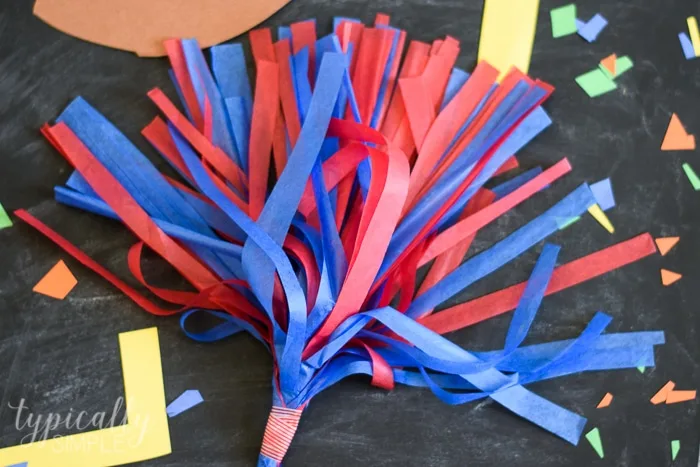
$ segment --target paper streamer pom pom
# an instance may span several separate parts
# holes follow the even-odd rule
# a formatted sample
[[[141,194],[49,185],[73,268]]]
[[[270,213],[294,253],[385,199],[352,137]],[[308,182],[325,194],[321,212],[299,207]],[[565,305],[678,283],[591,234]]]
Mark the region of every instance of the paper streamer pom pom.
[[[180,314],[184,333],[198,342],[214,342],[244,331],[261,341],[274,357],[272,410],[263,439],[259,466],[278,466],[291,444],[306,406],[317,394],[350,375],[365,374],[376,387],[391,389],[397,384],[427,388],[450,405],[488,398],[572,444],[578,443],[587,420],[527,390],[530,383],[579,372],[654,365],[654,346],[664,343],[663,332],[605,334],[610,317],[597,312],[576,339],[523,346],[543,297],[641,259],[656,251],[648,233],[555,268],[560,248],[542,241],[597,204],[592,190],[584,183],[528,223],[460,265],[478,231],[535,194],[556,184],[572,167],[565,158],[549,168],[513,178],[492,192],[483,187],[491,178],[518,166],[513,156],[552,122],[541,106],[554,88],[513,69],[505,74],[483,61],[470,74],[454,68],[461,49],[454,38],[437,39],[430,45],[412,42],[401,61],[406,35],[381,15],[374,28],[346,18],[335,19],[334,34],[317,39],[314,20],[293,24],[274,43],[269,29],[250,32],[258,80],[251,86],[239,45],[213,47],[211,70],[194,40],[170,40],[166,44],[184,113],[157,88],[148,94],[161,113],[142,133],[182,178],[182,182],[163,176],[143,154],[86,101],[78,97],[43,134],[76,169],[65,186],[55,188],[60,202],[122,222],[140,239],[128,252],[128,266],[137,281],[173,307],[161,307],[95,262],[66,239],[23,210],[15,213],[82,263],[105,278],[149,312],[158,315]],[[541,253],[528,281],[436,314],[436,307],[534,247]],[[512,322],[498,351],[469,353],[440,335],[514,309]],[[195,288],[195,293],[153,287],[144,277],[139,263],[146,245],[173,266]],[[209,330],[193,332],[189,320],[202,313],[220,322]],[[423,265],[429,269],[426,283],[416,289],[416,269]]]

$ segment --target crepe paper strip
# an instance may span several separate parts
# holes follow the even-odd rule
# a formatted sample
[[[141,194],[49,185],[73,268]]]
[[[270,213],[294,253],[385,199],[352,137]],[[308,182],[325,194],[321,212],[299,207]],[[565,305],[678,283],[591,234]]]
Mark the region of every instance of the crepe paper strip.
[[[275,52],[275,56],[279,69],[279,90],[282,109],[285,123],[291,146],[294,147],[301,131],[301,122],[296,101],[291,65],[290,66],[291,52],[290,45],[288,40],[282,40],[274,44]]]
[[[650,400],[652,404],[657,405],[665,402],[670,392],[674,390],[675,384],[673,381],[668,381]]]
[[[661,269],[661,280],[663,285],[666,286],[670,285],[681,279],[682,275],[672,271],[665,269]]]
[[[692,43],[690,38],[684,31],[678,34],[679,41],[681,45],[684,56],[686,60],[690,60],[696,58],[695,51]]]
[[[577,26],[577,31],[580,36],[590,43],[594,42],[602,31],[608,24],[607,20],[600,14],[596,13],[587,23],[581,27]]]
[[[672,440],[671,443],[671,449],[672,461],[675,461],[680,450],[680,441],[678,440]]]
[[[162,45],[163,38],[178,37],[196,38],[203,48],[224,42],[245,32],[271,16],[289,2],[289,0],[270,0],[254,3],[244,1],[214,0],[203,0],[195,7],[184,3],[174,8],[169,1],[155,0],[147,5],[137,0],[122,0],[119,4],[119,14],[115,14],[113,1],[105,0],[76,1],[68,5],[51,0],[35,0],[34,14],[53,27],[65,33],[93,43],[133,52],[142,57],[158,57],[167,54]],[[169,11],[168,15],[163,15],[162,11]]]
[[[608,72],[608,77],[612,79],[616,77],[617,73],[616,69],[617,67],[617,55],[613,53],[607,57],[601,60],[600,65],[604,71]]]
[[[695,52],[695,57],[700,56],[700,33],[698,29],[697,19],[693,16],[687,18],[687,23],[692,44]]]
[[[587,93],[589,97],[594,98],[609,92],[617,88],[616,83],[604,72],[598,68],[590,71],[577,77],[575,80],[580,87]]]
[[[0,449],[0,457],[5,464],[25,463],[30,466],[83,465],[102,466],[121,465],[143,461],[163,456],[171,453],[170,435],[165,407],[165,397],[158,334],[156,327],[118,334],[124,383],[127,424],[99,430],[71,435]],[[68,448],[80,445],[80,449]]]
[[[309,82],[313,84],[315,82],[316,74],[316,53],[315,49],[316,37],[316,24],[315,20],[308,20],[304,21],[293,23],[290,26],[292,37],[292,50],[295,55],[304,48],[307,48],[309,53],[308,74]]]
[[[512,66],[525,73],[528,72],[535,36],[539,7],[539,0],[527,0],[516,2],[505,0],[487,0],[485,3],[480,36],[477,62],[485,61],[501,71],[501,80]]]
[[[656,238],[655,241],[661,255],[664,256],[679,242],[680,237],[662,237],[660,238]]]
[[[183,393],[166,407],[166,412],[169,418],[172,418],[192,408],[197,405],[201,404],[204,400],[199,390],[188,390]]]
[[[412,78],[403,78],[399,79],[399,85],[401,90],[402,96],[410,96],[410,99],[404,99],[404,104],[414,143],[419,152],[424,140],[436,117],[435,111],[431,97],[427,90],[422,77],[416,77]]]
[[[604,458],[604,451],[602,441],[600,437],[600,433],[598,427],[594,428],[585,435],[587,439],[600,458]]]
[[[660,149],[665,151],[674,150],[693,150],[696,148],[694,135],[688,134],[676,113],[673,113],[670,121],[663,141]]]
[[[700,178],[688,163],[683,163],[682,167],[694,190],[696,191],[700,191]]]
[[[637,370],[641,373],[644,374],[645,372],[646,367],[644,366],[637,366]]]
[[[610,233],[614,233],[614,227],[608,218],[598,204],[595,204],[589,208],[588,207],[588,212]]]
[[[63,260],[59,260],[44,276],[34,287],[33,291],[56,299],[63,300],[77,284],[76,278],[68,268]]]
[[[605,408],[609,407],[613,399],[613,395],[610,393],[606,393],[599,403],[596,408],[600,409],[601,408]]]
[[[611,183],[610,178],[606,178],[590,185],[591,190],[598,204],[603,211],[606,211],[612,208],[616,205]]]
[[[573,261],[559,267],[555,270],[545,295],[552,294],[589,280],[655,253],[656,249],[651,236],[647,233],[606,248]],[[525,283],[520,283],[444,310],[419,321],[430,329],[441,334],[458,330],[514,309],[525,287]]]
[[[267,194],[268,178],[274,132],[279,109],[279,79],[278,75],[279,71],[276,63],[264,61],[258,61],[254,104],[251,125],[249,156],[249,214],[253,220],[257,219],[264,206]]]
[[[167,52],[175,82],[181,98],[188,114],[192,120],[195,127],[201,131],[204,129],[204,118],[194,89],[192,80],[190,76],[181,42],[174,39],[164,40],[164,46]]]
[[[1,203],[0,206],[0,229],[11,227],[13,224],[9,216],[2,205]]]
[[[667,404],[671,404],[690,401],[696,398],[696,390],[684,390],[680,391],[672,390],[667,395],[665,403]]]
[[[552,31],[552,37],[557,38],[576,33],[578,29],[576,22],[576,4],[569,4],[567,5],[550,10],[550,15]]]

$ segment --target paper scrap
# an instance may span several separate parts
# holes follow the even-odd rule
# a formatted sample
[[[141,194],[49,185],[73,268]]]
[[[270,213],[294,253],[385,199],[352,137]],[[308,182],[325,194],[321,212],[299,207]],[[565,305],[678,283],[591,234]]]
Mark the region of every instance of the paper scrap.
[[[24,463],[30,466],[107,466],[128,464],[151,459],[171,453],[168,419],[165,410],[165,398],[159,341],[156,327],[120,334],[119,338],[124,384],[127,424],[118,426],[61,437],[0,449],[0,459],[11,464]],[[72,446],[81,449],[67,449]]]
[[[691,40],[685,32],[680,32],[678,36],[682,49],[685,58],[688,60],[696,58],[695,52]]]
[[[601,459],[604,458],[604,452],[603,447],[598,428],[594,428],[585,435],[586,438],[594,449]]]
[[[588,42],[590,43],[594,42],[602,31],[608,24],[607,20],[600,14],[597,14],[592,18],[582,27],[578,28],[578,34]]]
[[[3,228],[11,227],[13,224],[2,204],[0,204],[0,229],[5,229]]]
[[[672,404],[682,402],[690,401],[696,398],[696,390],[688,390],[674,391],[676,390],[668,392],[666,400],[666,404]]]
[[[500,80],[513,66],[524,73],[528,73],[535,35],[539,8],[539,0],[520,0],[516,2],[509,0],[485,0],[478,52],[478,61],[486,61],[497,69],[501,71]]]
[[[550,12],[552,31],[553,38],[557,38],[573,34],[577,32],[576,17],[576,4],[570,4],[558,8],[552,9]]]
[[[664,256],[679,242],[680,237],[662,237],[654,239],[661,255]]]
[[[597,203],[604,212],[612,208],[616,205],[612,189],[610,178],[606,178],[590,185],[590,188],[595,198]]]
[[[598,409],[603,408],[609,407],[609,406],[613,399],[613,395],[609,392],[605,394],[605,395],[601,400],[597,406]]]
[[[662,285],[666,286],[670,285],[676,282],[682,278],[682,275],[672,271],[665,269],[661,269],[661,275]]]
[[[588,208],[588,212],[610,233],[614,233],[615,229],[611,222],[597,203]]]
[[[674,389],[675,385],[674,381],[668,381],[650,400],[653,405],[658,405],[665,402],[669,393]]]
[[[601,70],[598,68],[592,70],[577,77],[575,80],[580,87],[587,93],[589,97],[594,98],[613,90],[617,87],[616,83]]]
[[[33,291],[56,299],[63,300],[77,284],[77,280],[62,259],[34,286]]]
[[[617,55],[613,53],[607,57],[601,60],[600,66],[604,72],[607,72],[609,78],[615,78],[616,74]]]
[[[680,449],[680,441],[678,440],[672,440],[671,443],[671,448],[672,460],[675,461]]]
[[[696,57],[700,55],[700,34],[698,30],[698,26],[696,18],[693,16],[687,18],[687,23],[692,44]]]
[[[700,191],[700,178],[688,163],[683,163],[682,167],[695,191]]]
[[[579,220],[581,216],[576,216],[571,218],[563,219],[557,219],[557,222],[559,230],[562,230],[568,227]]]
[[[28,467],[28,463],[26,462],[21,462],[23,463],[14,464],[7,467]]]
[[[172,418],[203,402],[204,400],[199,390],[187,390],[167,406],[166,410],[168,417]]]
[[[664,151],[677,150],[693,150],[696,148],[694,135],[688,134],[676,113],[673,113],[670,121],[663,141],[660,149]]]
[[[577,31],[580,31],[584,26],[585,28],[586,22],[581,20],[577,18],[576,21]]]
[[[644,374],[645,371],[645,367],[643,366],[638,366],[637,368],[640,373]]]
[[[617,58],[616,65],[616,78],[620,76],[627,71],[633,67],[633,62],[629,56],[623,56]]]

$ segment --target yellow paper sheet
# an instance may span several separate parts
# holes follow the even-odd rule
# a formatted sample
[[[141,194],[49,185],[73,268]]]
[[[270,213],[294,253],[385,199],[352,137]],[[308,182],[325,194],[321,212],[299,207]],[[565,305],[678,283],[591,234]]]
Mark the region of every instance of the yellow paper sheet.
[[[171,453],[158,335],[156,328],[119,334],[125,392],[128,425],[109,428],[12,447],[0,449],[0,465],[12,465],[26,461],[30,467],[106,467],[131,463],[154,458]]]
[[[478,61],[485,60],[501,72],[500,79],[514,66],[524,73],[528,72],[535,35],[539,6],[539,0],[485,0],[478,56]]]

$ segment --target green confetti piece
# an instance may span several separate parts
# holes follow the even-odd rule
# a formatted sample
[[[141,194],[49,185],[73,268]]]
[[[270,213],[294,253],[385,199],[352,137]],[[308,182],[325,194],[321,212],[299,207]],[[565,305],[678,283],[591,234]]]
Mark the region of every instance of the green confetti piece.
[[[587,93],[589,97],[594,98],[613,90],[617,87],[616,83],[598,68],[579,76],[575,79],[578,85]]]
[[[637,368],[639,372],[643,374],[645,371],[645,367],[643,366],[638,366]]]
[[[617,58],[616,65],[616,78],[620,76],[627,71],[633,67],[633,63],[629,56],[623,56]]]
[[[684,171],[695,191],[700,191],[700,179],[693,169],[688,163],[683,163],[682,167]]]
[[[577,32],[576,17],[576,4],[570,4],[568,5],[553,9],[550,11],[550,15],[552,28],[552,37],[557,38],[573,34]]]
[[[603,447],[598,428],[594,428],[585,435],[586,438],[594,449],[601,459],[604,458],[604,452]]]
[[[0,229],[11,227],[13,224],[7,213],[1,204],[0,205]]]
[[[675,460],[679,452],[680,448],[680,441],[678,440],[672,440],[671,442],[671,446],[672,460],[676,461]]]
[[[563,230],[579,220],[581,216],[577,216],[567,219],[557,219],[556,221],[558,225],[558,230]]]

